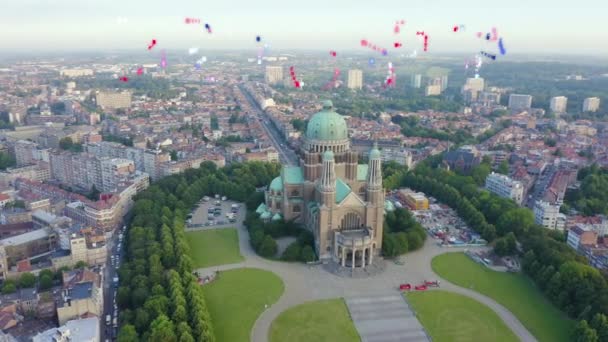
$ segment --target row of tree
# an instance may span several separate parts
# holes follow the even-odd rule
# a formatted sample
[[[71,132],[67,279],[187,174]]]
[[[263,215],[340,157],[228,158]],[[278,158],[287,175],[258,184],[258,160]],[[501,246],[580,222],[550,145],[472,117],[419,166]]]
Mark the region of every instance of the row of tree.
[[[425,164],[416,170],[416,175],[408,174],[405,181],[415,187],[426,182],[406,181],[415,178],[426,178],[428,184],[441,183],[444,187],[435,185],[435,190],[442,189],[442,192],[433,191],[429,192],[437,197],[452,198],[455,194],[449,194],[451,188],[465,201],[470,203],[481,215],[487,227],[495,227],[494,235],[498,237],[495,243],[495,250],[498,255],[512,254],[516,249],[516,240],[521,241],[524,255],[522,264],[524,272],[530,276],[550,300],[572,318],[578,320],[574,341],[604,341],[608,334],[606,315],[608,311],[608,284],[604,276],[596,269],[588,265],[586,259],[566,245],[563,233],[546,229],[536,224],[531,210],[519,207],[509,199],[501,198],[477,187],[474,179],[469,176],[458,175],[441,169],[430,169]],[[432,185],[424,187],[432,191]],[[486,235],[491,242],[490,237],[486,231]]]

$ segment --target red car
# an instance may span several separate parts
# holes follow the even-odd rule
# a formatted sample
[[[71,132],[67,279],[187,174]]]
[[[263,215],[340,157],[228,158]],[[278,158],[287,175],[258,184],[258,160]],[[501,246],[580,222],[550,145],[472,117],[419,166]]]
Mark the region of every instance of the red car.
[[[427,290],[427,286],[425,285],[417,285],[416,287],[415,285],[415,290],[420,291],[422,291]]]
[[[401,284],[399,287],[399,289],[402,291],[406,291],[407,289],[407,291],[411,290],[411,285],[408,283],[404,284]]]
[[[437,280],[433,281],[425,280],[424,285],[434,287],[439,287],[440,285],[440,281]]]

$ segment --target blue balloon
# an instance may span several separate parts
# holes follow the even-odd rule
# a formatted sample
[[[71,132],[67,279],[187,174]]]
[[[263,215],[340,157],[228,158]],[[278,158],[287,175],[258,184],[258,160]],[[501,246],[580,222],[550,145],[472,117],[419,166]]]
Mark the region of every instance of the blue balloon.
[[[374,58],[370,58],[369,61],[369,65],[374,65],[375,63],[375,59]]]

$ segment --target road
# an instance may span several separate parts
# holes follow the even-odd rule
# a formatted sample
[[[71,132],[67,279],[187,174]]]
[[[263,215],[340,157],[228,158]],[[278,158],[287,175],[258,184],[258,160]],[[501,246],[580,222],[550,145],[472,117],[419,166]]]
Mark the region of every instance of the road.
[[[246,267],[260,268],[271,271],[281,277],[285,285],[285,291],[278,301],[264,310],[255,323],[251,331],[251,342],[267,342],[269,330],[272,323],[282,312],[291,307],[313,300],[336,298],[347,298],[396,293],[400,284],[405,283],[418,284],[427,279],[442,279],[442,285],[440,289],[459,293],[471,297],[492,309],[518,337],[522,341],[537,341],[534,337],[510,311],[500,304],[488,297],[473,291],[450,283],[437,276],[431,268],[431,261],[434,256],[448,252],[462,251],[466,248],[454,248],[440,247],[434,239],[428,238],[423,249],[407,254],[403,265],[398,265],[388,261],[385,270],[378,275],[366,278],[346,278],[337,276],[327,271],[321,266],[311,266],[302,264],[277,262],[259,257],[251,247],[247,230],[242,225],[239,229],[239,242],[241,254],[245,257],[245,261],[241,263],[210,267],[196,270],[202,275],[212,274],[217,271]],[[470,249],[482,249],[487,247],[469,248]]]
[[[298,158],[295,152],[288,147],[284,138],[276,128],[270,121],[270,119],[249,93],[240,84],[239,89],[248,102],[250,106],[255,113],[252,113],[256,119],[264,129],[266,134],[279,154],[281,163],[285,165],[298,165]]]
[[[116,289],[112,283],[113,279],[117,274],[117,269],[121,261],[116,261],[122,259],[123,249],[120,250],[120,256],[116,257],[117,254],[118,256],[119,234],[125,231],[122,229],[113,230],[111,237],[107,238],[107,243],[108,257],[106,265],[104,269],[103,278],[103,294],[104,300],[103,309],[103,313],[100,319],[101,328],[100,326],[101,337],[100,341],[111,341],[116,339],[117,333],[117,328],[114,328],[111,323],[108,327],[106,324],[106,315],[111,315],[112,319],[116,316],[114,310],[114,294]],[[112,256],[114,256],[115,260],[112,260]]]

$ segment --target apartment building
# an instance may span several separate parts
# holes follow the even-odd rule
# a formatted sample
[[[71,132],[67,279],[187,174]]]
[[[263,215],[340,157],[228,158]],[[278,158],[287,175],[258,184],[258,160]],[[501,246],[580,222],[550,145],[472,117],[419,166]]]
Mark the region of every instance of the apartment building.
[[[535,223],[549,229],[563,230],[565,227],[566,219],[566,215],[559,213],[560,205],[556,204],[552,204],[546,201],[538,200],[536,202],[533,210],[535,218]]]
[[[125,109],[131,107],[131,94],[129,91],[117,92],[101,91],[96,94],[96,104],[102,108],[115,109]]]
[[[552,97],[550,100],[550,109],[555,113],[565,113],[567,109],[567,97],[563,96],[558,96],[556,97]]]
[[[518,205],[522,205],[524,191],[524,187],[522,183],[518,181],[516,181],[505,175],[500,174],[492,172],[492,173],[488,175],[485,181],[485,188],[489,191],[501,197],[505,198],[509,198],[516,202]]]
[[[532,99],[532,95],[512,94],[509,96],[508,107],[509,109],[516,110],[521,110],[530,109],[531,107]]]
[[[583,103],[583,107],[582,108],[583,112],[595,112],[599,110],[600,103],[600,99],[597,97],[589,97],[591,98],[586,98]]]
[[[144,171],[149,175],[151,180],[153,181],[157,180],[163,176],[161,167],[165,162],[169,162],[171,159],[169,153],[158,150],[146,150],[144,154]]]
[[[348,71],[348,75],[347,86],[349,89],[358,90],[362,89],[363,81],[363,75],[362,70],[358,69],[352,69]]]
[[[17,178],[25,178],[40,181],[45,181],[51,178],[50,163],[40,161],[33,165],[14,168],[10,168],[0,172],[0,185],[5,186],[11,186]]]
[[[96,273],[86,270],[76,270],[67,272],[63,272],[63,287],[61,299],[57,305],[57,315],[60,326],[70,320],[77,319],[86,314],[92,314],[100,317],[103,313],[103,288],[100,276]]]
[[[283,67],[281,66],[266,66],[265,76],[265,80],[267,84],[275,84],[279,83],[283,81]]]

